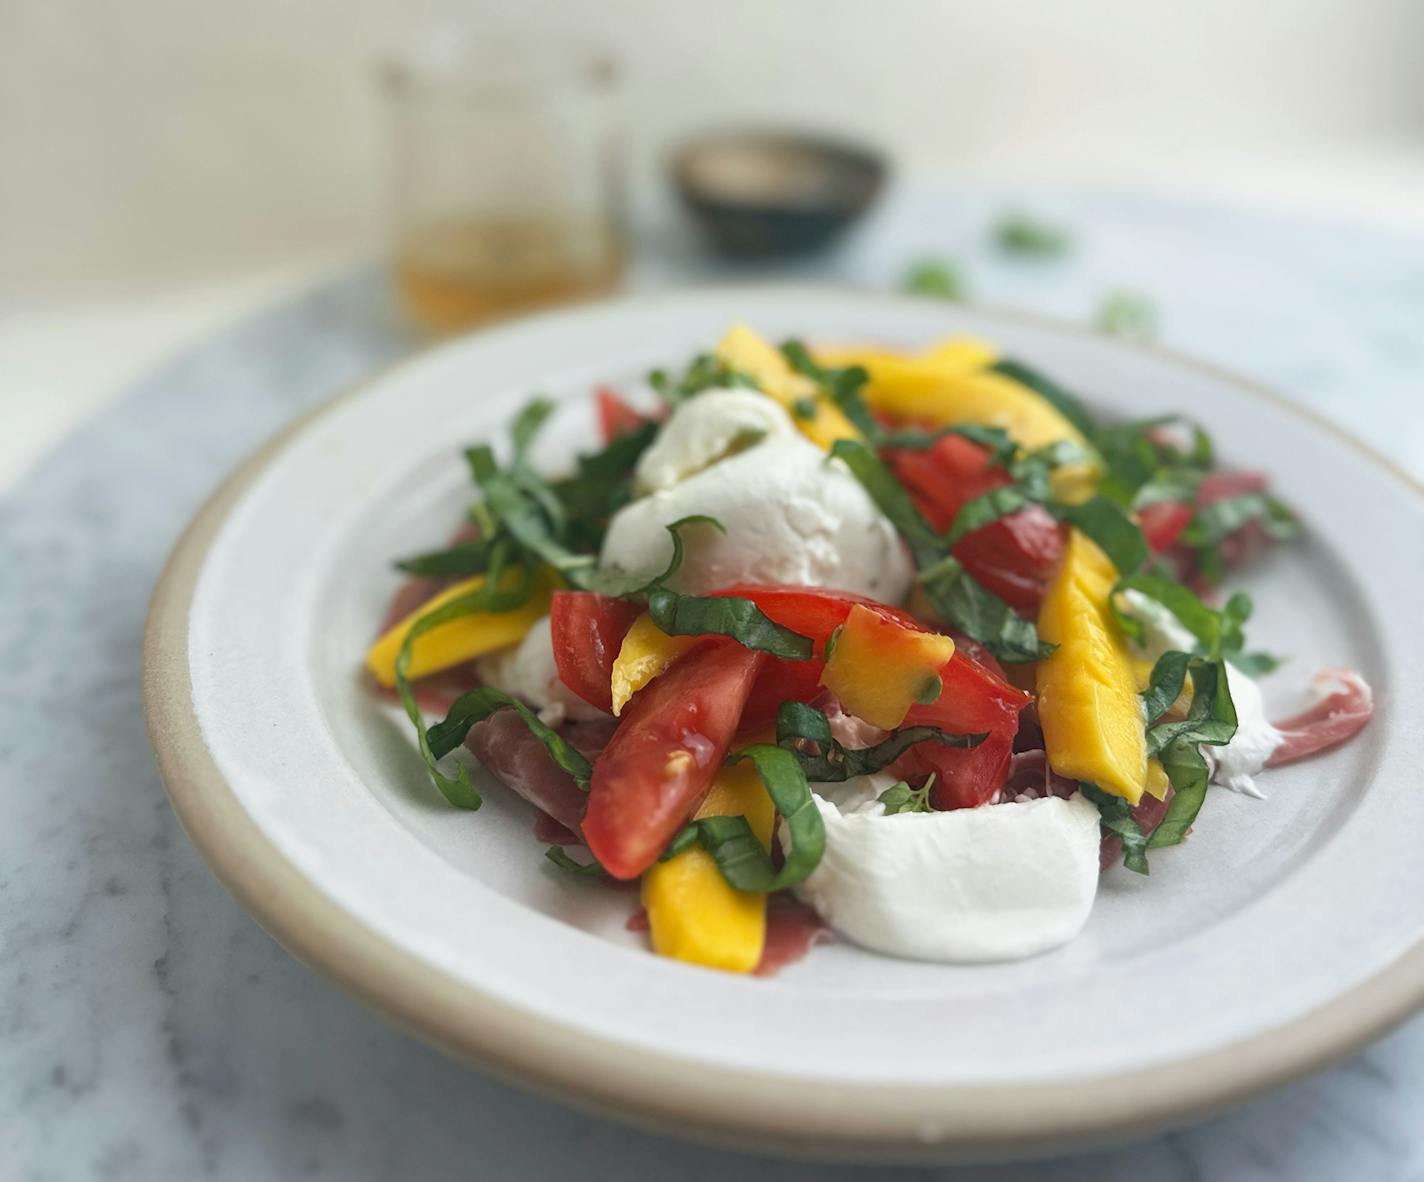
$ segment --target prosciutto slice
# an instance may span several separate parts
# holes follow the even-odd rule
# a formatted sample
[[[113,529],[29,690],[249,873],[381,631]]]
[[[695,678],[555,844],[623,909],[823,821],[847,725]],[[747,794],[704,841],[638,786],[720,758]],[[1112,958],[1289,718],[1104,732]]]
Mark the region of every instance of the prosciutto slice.
[[[1274,724],[1284,738],[1268,760],[1267,766],[1275,766],[1297,760],[1338,745],[1351,738],[1361,730],[1371,717],[1373,709],[1372,691],[1362,677],[1354,671],[1342,669],[1326,669],[1316,674],[1312,681],[1313,704],[1299,714]]]
[[[471,728],[465,743],[486,769],[519,795],[570,831],[578,833],[587,799],[573,779],[557,765],[539,740],[533,736],[516,713],[502,709]],[[584,755],[591,758],[601,751],[616,724],[615,719],[605,721],[570,723],[562,731],[565,738]]]
[[[1044,749],[1038,748],[1015,753],[1011,758],[1008,777],[1000,793],[1000,803],[1017,802],[1054,796],[1067,799],[1079,790],[1079,783],[1058,774],[1050,768]]]

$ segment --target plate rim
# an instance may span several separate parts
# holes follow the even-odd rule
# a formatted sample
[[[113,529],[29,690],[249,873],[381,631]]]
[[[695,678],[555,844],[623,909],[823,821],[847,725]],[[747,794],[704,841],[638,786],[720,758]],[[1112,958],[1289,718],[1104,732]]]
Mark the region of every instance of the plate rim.
[[[188,637],[191,602],[211,544],[248,488],[301,433],[370,387],[468,339],[459,337],[416,352],[344,388],[276,433],[227,476],[188,523],[163,568],[151,601],[143,643],[142,690],[149,737],[170,803],[190,839],[223,885],[285,949],[348,992],[426,1042],[544,1095],[656,1130],[718,1143],[809,1155],[905,1160],[976,1159],[1033,1156],[1139,1136],[1186,1124],[1330,1064],[1424,1009],[1424,937],[1367,980],[1281,1027],[1161,1065],[1069,1081],[869,1088],[701,1063],[694,1070],[674,1053],[639,1048],[527,1013],[389,943],[301,874],[258,827],[226,782],[203,741],[192,698]],[[911,297],[845,284],[764,283],[707,285],[628,295],[549,311],[480,331],[480,337],[539,321],[551,323],[682,300],[846,295],[922,305]],[[1402,467],[1313,409],[1226,368],[1159,346],[1118,342],[1213,379],[1315,425],[1392,474],[1414,496],[1424,498],[1424,486]],[[974,305],[975,313],[1072,335],[1097,336],[1087,327],[1021,310]]]

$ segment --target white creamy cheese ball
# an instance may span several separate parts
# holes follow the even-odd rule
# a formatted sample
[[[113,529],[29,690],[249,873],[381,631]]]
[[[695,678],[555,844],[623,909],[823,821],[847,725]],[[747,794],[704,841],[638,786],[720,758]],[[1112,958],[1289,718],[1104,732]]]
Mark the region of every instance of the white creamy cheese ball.
[[[800,435],[787,413],[773,400],[751,389],[711,389],[687,402],[667,421],[640,459],[635,472],[635,485],[642,493],[666,490],[733,454],[767,440],[801,439]]]
[[[726,389],[703,392],[676,410],[638,466],[636,484],[654,491],[622,508],[612,519],[604,541],[602,562],[631,574],[652,576],[665,568],[673,550],[666,526],[684,517],[703,514],[717,519],[727,532],[695,527],[686,535],[687,559],[669,585],[684,592],[701,593],[739,582],[810,585],[861,593],[892,604],[904,600],[915,574],[906,546],[852,474],[800,435],[784,410],[769,398],[751,391]]]
[[[560,680],[552,648],[551,621],[546,615],[535,623],[519,644],[495,651],[477,660],[476,667],[485,684],[519,698],[536,709],[545,723],[556,726],[566,719],[591,720],[608,716],[570,691]]]
[[[896,956],[944,962],[979,962],[1022,958],[1049,950],[1073,939],[1085,925],[1095,898],[1099,876],[1100,827],[1098,809],[1080,794],[943,812],[884,814],[883,804],[848,785],[835,787],[842,807],[818,794],[829,786],[815,785],[817,805],[826,827],[826,847],[819,865],[795,891],[837,932],[868,949]],[[871,777],[877,788],[890,777]]]

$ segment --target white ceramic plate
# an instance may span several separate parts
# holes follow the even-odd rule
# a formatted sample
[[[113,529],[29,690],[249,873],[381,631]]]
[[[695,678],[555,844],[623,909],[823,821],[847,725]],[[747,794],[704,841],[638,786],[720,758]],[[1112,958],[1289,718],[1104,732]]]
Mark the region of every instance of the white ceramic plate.
[[[1142,1132],[1189,1119],[1328,1061],[1406,1016],[1423,1000],[1424,794],[1419,787],[1424,519],[1418,489],[1361,446],[1263,391],[1200,365],[1043,322],[923,301],[838,290],[758,287],[628,299],[533,319],[458,341],[412,361],[332,403],[270,444],[224,486],[182,539],[155,599],[145,660],[150,726],[169,793],[191,836],[228,886],[293,951],[433,1042],[568,1099],[676,1131],[836,1154],[1011,1154]],[[1270,556],[1249,579],[1259,607],[1252,642],[1294,656],[1267,693],[1283,709],[1318,663],[1360,668],[1378,693],[1374,722],[1344,750],[1268,774],[1265,803],[1215,790],[1188,844],[1155,856],[1151,879],[1110,871],[1085,934],[1061,951],[1019,963],[965,967],[903,962],[832,944],[768,981],[731,976],[653,957],[625,927],[633,894],[561,875],[543,859],[527,806],[492,785],[478,814],[451,811],[425,782],[406,731],[364,686],[360,659],[395,582],[389,559],[443,540],[468,496],[460,446],[501,435],[508,416],[534,390],[567,400],[539,457],[552,464],[595,438],[588,392],[596,382],[629,383],[708,347],[735,318],[772,335],[919,345],[953,330],[983,334],[1116,414],[1191,413],[1215,434],[1224,462],[1266,468],[1310,526],[1305,540]]]

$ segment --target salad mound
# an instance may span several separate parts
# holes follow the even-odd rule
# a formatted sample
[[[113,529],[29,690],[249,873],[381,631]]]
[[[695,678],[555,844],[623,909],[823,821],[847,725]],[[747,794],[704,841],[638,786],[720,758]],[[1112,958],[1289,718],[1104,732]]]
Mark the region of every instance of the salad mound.
[[[570,874],[639,882],[651,947],[664,956],[740,973],[767,969],[806,947],[820,926],[887,954],[957,962],[1027,956],[1067,942],[1087,923],[1102,866],[1148,873],[1149,856],[1186,839],[1213,783],[1255,796],[1261,770],[1346,741],[1370,718],[1370,687],[1349,670],[1321,673],[1305,712],[1273,726],[1256,683],[1277,661],[1246,644],[1250,597],[1218,592],[1224,577],[1300,528],[1260,473],[1218,469],[1210,437],[1183,417],[1104,423],[1058,383],[981,341],[955,337],[917,353],[770,343],[740,324],[681,374],[653,373],[654,410],[602,388],[595,395],[602,445],[556,477],[536,470],[529,452],[553,405],[536,398],[512,421],[507,454],[479,445],[465,452],[477,496],[447,547],[397,562],[408,576],[366,661],[371,676],[404,705],[434,786],[458,809],[482,803],[459,747],[536,808],[548,859]]]

